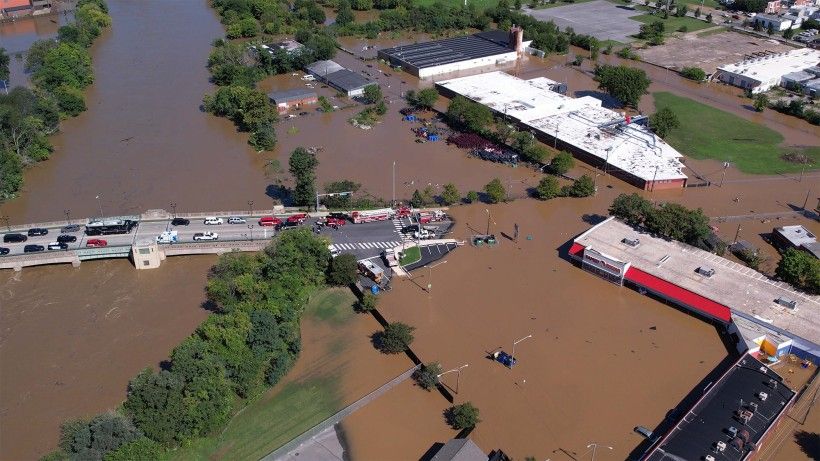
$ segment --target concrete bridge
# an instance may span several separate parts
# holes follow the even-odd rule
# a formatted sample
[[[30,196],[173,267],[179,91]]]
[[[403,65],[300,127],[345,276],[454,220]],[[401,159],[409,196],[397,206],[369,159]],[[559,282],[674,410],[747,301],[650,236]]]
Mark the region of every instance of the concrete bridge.
[[[46,228],[50,232],[44,236],[30,236],[25,242],[13,243],[0,243],[0,247],[9,248],[10,254],[0,257],[0,269],[12,269],[18,271],[25,267],[50,264],[71,264],[76,268],[82,261],[109,258],[130,258],[137,269],[157,268],[165,258],[171,256],[205,254],[220,254],[236,251],[259,251],[267,245],[275,232],[272,227],[260,227],[257,222],[261,216],[275,216],[284,218],[295,213],[280,209],[252,211],[225,211],[171,214],[165,210],[150,210],[138,216],[124,216],[104,219],[129,219],[138,221],[138,225],[129,233],[94,236],[85,235],[84,226],[92,219],[48,222],[8,226],[2,234],[17,233],[26,235],[30,228]],[[33,244],[48,247],[61,233],[77,237],[77,242],[70,242],[68,250],[49,250],[25,253],[24,246]],[[166,230],[177,230],[177,242],[165,244],[156,242],[156,237]],[[207,231],[219,233],[218,241],[193,241],[193,234]],[[224,218],[226,223],[221,225],[206,225],[203,218],[212,216]],[[189,219],[191,224],[183,226],[171,226],[173,217]],[[88,247],[88,241],[92,239],[106,240],[106,247]],[[227,224],[228,217],[239,217],[246,221],[240,224]],[[71,232],[64,232],[66,225],[79,225],[81,229]]]

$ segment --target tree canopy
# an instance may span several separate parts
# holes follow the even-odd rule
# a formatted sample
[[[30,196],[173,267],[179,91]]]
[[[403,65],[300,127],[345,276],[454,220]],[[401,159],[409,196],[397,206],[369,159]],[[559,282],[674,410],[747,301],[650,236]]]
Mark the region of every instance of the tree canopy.
[[[409,90],[405,96],[409,104],[414,107],[421,109],[432,109],[440,96],[435,88],[425,88],[417,92],[414,90]]]
[[[470,131],[481,133],[493,123],[493,116],[491,110],[485,106],[471,101],[461,96],[456,96],[449,104],[446,112],[446,116],[449,122],[454,125]]]
[[[446,415],[445,413],[447,421],[454,429],[459,430],[474,427],[481,421],[479,417],[479,410],[469,402],[468,402],[448,408]]]
[[[574,158],[570,153],[565,151],[561,151],[552,159],[549,165],[551,170],[556,174],[561,175],[565,174],[574,167]]]
[[[294,203],[300,206],[308,206],[315,202],[316,190],[315,184],[316,176],[316,169],[319,163],[315,155],[302,147],[298,147],[292,153],[289,160],[289,171],[294,178],[296,183],[292,194]]]
[[[487,195],[487,201],[490,203],[498,203],[507,200],[506,191],[499,178],[495,178],[485,185],[484,190]]]
[[[412,334],[415,328],[400,322],[392,322],[387,325],[383,332],[379,332],[376,337],[376,344],[381,352],[389,354],[395,354],[403,352],[408,349],[414,338]]]
[[[665,138],[671,130],[680,127],[680,122],[676,114],[668,107],[664,107],[649,117],[649,126],[656,134],[662,138]]]
[[[330,285],[346,286],[355,283],[357,279],[357,261],[355,256],[350,253],[343,253],[331,259],[329,266],[327,280]]]
[[[793,248],[789,248],[783,254],[776,269],[776,275],[788,283],[811,294],[815,295],[820,294],[820,261],[812,255],[807,252]]]
[[[535,197],[541,200],[548,200],[558,196],[560,192],[560,187],[557,179],[552,176],[544,176],[539,182],[535,190]]]
[[[642,96],[647,93],[647,90],[651,82],[647,76],[644,70],[625,66],[600,65],[595,68],[595,77],[599,84],[599,88],[605,90],[612,96],[627,106],[637,107]]]

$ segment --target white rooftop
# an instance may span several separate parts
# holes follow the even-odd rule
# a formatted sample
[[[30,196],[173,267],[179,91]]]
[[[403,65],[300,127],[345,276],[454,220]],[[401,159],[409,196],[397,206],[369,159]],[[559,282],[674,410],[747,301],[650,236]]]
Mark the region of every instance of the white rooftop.
[[[573,98],[548,90],[555,81],[542,77],[526,80],[499,71],[437,82],[441,86],[517,120],[523,124],[552,136],[557,136],[560,141],[570,144],[603,160],[615,167],[647,181],[681,179],[688,177],[682,173],[683,164],[679,160],[682,155],[644,127],[632,124],[600,129],[600,125],[624,120],[624,116],[618,112],[602,107],[602,100],[589,96]]]
[[[820,61],[820,50],[803,48],[780,53],[771,54],[766,56],[752,58],[736,63],[718,67],[718,70],[735,74],[763,82],[779,78],[786,74],[803,70],[818,65]]]
[[[610,218],[576,238],[575,242],[603,253],[618,260],[631,263],[634,267],[729,307],[735,315],[741,315],[754,322],[773,326],[820,345],[820,297],[794,291],[788,284],[770,279],[764,275],[747,267],[683,243],[661,239],[635,229],[616,219]],[[777,304],[775,300],[781,297],[797,301],[797,309],[793,310]],[[707,278],[694,272],[701,266],[713,267],[717,272]],[[641,243],[634,248],[621,242],[625,236],[634,237],[637,233]]]

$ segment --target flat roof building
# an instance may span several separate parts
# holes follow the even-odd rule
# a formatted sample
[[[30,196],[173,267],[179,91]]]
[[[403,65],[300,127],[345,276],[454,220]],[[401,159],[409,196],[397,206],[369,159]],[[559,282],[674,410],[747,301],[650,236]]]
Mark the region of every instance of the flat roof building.
[[[362,95],[365,87],[375,83],[359,74],[347,69],[335,62],[330,60],[315,62],[305,68],[308,72],[327,84],[351,97]]]
[[[818,245],[817,236],[801,225],[792,225],[774,228],[772,234],[772,239],[775,244],[782,249],[791,248],[799,249],[807,252],[820,259],[820,245]]]
[[[594,165],[602,165],[605,171],[645,190],[680,188],[685,186],[688,177],[682,172],[681,154],[648,130],[618,112],[602,107],[602,100],[589,96],[574,99],[551,90],[557,83],[544,77],[524,80],[499,71],[436,82],[439,92],[449,97],[460,95],[486,106],[498,114],[513,120],[526,130],[530,130],[542,141],[565,148],[581,159]]]
[[[272,92],[268,94],[269,99],[276,105],[279,112],[283,113],[293,108],[298,108],[304,105],[318,103],[318,98],[317,93],[309,89],[296,88],[298,89],[292,89]]]
[[[583,267],[616,283],[627,285],[670,301],[698,315],[726,325],[731,324],[733,316],[739,316],[765,327],[793,340],[792,351],[798,355],[820,358],[820,297],[796,291],[786,283],[775,281],[756,271],[713,254],[680,242],[666,240],[651,235],[641,229],[634,228],[614,218],[609,218],[575,238],[569,256],[581,262]]]
[[[745,354],[720,377],[720,378],[680,419],[642,458],[643,461],[718,460],[742,461],[761,448],[788,408],[793,404],[796,393],[785,384],[781,376],[750,355]]]
[[[776,86],[780,85],[785,75],[805,70],[818,65],[820,61],[820,51],[807,48],[803,48],[780,53],[775,53],[751,57],[740,62],[718,67],[716,75],[720,81],[749,90],[753,93],[764,92]]]
[[[509,33],[499,30],[482,32],[471,35],[399,46],[378,51],[378,58],[386,61],[392,66],[400,66],[407,72],[420,78],[514,61],[530,42],[523,42],[523,29],[513,27]]]

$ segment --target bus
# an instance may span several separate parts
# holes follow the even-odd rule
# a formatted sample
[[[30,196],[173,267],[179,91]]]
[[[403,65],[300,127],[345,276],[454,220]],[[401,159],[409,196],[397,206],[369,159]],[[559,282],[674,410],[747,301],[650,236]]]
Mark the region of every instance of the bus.
[[[89,221],[86,225],[85,233],[89,236],[106,235],[131,233],[132,230],[138,225],[138,221],[127,219],[114,219],[110,220],[99,220]]]

